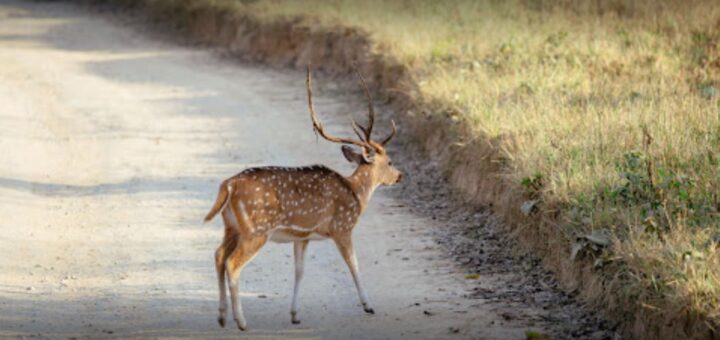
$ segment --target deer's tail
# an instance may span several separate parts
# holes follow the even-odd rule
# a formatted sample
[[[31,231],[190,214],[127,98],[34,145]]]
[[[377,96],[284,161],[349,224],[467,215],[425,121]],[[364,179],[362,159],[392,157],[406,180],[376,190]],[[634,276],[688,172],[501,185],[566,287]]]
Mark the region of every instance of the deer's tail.
[[[213,207],[208,213],[204,219],[204,222],[207,222],[213,219],[218,212],[223,209],[229,200],[233,188],[231,182],[226,180],[220,185],[219,192]]]

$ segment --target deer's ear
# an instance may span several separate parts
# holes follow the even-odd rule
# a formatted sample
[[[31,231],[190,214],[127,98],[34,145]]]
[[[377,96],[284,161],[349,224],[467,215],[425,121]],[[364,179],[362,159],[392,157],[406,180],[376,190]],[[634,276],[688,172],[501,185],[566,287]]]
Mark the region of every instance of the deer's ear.
[[[366,159],[363,154],[355,152],[350,146],[346,145],[342,145],[341,148],[343,154],[348,161],[353,163],[360,164],[366,164],[371,163],[371,160]]]

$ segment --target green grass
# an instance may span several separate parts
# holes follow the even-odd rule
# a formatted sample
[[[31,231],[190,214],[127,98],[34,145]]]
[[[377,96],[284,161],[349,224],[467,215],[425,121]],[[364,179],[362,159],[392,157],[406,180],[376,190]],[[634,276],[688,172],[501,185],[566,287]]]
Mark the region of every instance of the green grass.
[[[468,133],[464,142],[494,140],[500,143],[488,143],[504,160],[498,175],[525,190],[524,197],[536,199],[541,210],[561,211],[556,220],[568,252],[579,237],[596,232],[609,236],[612,246],[593,252],[590,247],[580,249],[579,256],[593,259],[599,271],[618,289],[619,301],[634,301],[643,307],[702,316],[720,325],[720,271],[718,249],[720,229],[720,4],[713,0],[606,0],[431,1],[269,0],[207,0],[223,6],[232,6],[270,21],[296,16],[312,27],[337,25],[361,27],[372,39],[374,48],[409,67],[420,91],[411,95],[430,106],[434,114],[453,116]]]

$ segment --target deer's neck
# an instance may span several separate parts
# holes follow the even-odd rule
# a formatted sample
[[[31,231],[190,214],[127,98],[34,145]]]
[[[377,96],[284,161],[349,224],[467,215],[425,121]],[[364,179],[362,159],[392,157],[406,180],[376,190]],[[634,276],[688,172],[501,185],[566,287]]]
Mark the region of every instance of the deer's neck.
[[[348,179],[353,190],[360,201],[362,208],[365,208],[378,184],[375,180],[372,171],[372,167],[368,165],[360,165]]]

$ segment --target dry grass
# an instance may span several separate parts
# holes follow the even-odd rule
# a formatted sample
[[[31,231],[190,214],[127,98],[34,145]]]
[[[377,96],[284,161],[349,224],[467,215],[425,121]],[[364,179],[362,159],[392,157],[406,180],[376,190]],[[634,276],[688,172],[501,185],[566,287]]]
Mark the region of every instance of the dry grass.
[[[578,237],[596,231],[608,232],[613,245],[596,252],[582,251],[581,256],[592,259],[619,299],[648,309],[669,311],[709,320],[713,327],[720,324],[720,272],[718,248],[720,233],[720,7],[716,0],[604,0],[429,1],[271,0],[208,0],[199,2],[250,13],[268,21],[297,17],[310,27],[355,26],[367,31],[377,51],[388,54],[410,68],[419,90],[411,95],[431,108],[432,114],[449,116],[463,131],[461,144],[482,144],[495,150],[498,176],[515,185],[524,199],[536,201],[540,211],[559,211],[552,227],[560,230],[563,257]],[[147,0],[166,3],[174,0]]]

